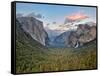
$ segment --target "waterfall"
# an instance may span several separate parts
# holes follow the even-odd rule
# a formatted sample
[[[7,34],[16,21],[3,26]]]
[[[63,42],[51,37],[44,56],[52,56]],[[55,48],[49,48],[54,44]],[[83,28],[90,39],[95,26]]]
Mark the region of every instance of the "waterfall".
[[[78,40],[74,48],[77,48],[79,45]]]

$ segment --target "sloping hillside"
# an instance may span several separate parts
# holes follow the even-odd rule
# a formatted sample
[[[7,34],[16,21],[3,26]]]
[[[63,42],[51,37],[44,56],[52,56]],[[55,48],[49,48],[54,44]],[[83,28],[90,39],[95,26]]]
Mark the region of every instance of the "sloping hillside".
[[[37,41],[43,45],[46,45],[46,40],[48,39],[48,35],[43,26],[43,22],[33,17],[18,17],[17,19],[20,23],[21,24],[21,28],[30,35],[33,39]]]
[[[41,44],[36,41],[28,34],[21,28],[21,24],[17,21],[16,22],[16,71],[17,73],[21,73],[38,72],[55,71],[69,70],[84,69],[94,69],[98,68],[96,66],[96,42],[95,40],[89,43],[84,45],[83,47],[77,48],[47,48],[45,47]]]
[[[92,42],[91,42],[87,44],[86,45],[86,46],[79,48],[49,48],[50,51],[48,52],[49,54],[48,58],[48,62],[43,63],[41,67],[41,70],[46,71],[59,71],[68,70],[72,70],[87,69],[95,69],[97,68],[96,53],[96,42],[94,41]]]
[[[25,32],[24,31],[21,27],[21,25],[17,20],[16,23],[16,69],[17,73],[31,72],[34,71],[34,72],[39,70],[37,69],[35,69],[39,67],[38,64],[41,60],[45,60],[45,56],[47,55],[45,51],[47,51],[46,47],[45,47],[41,44],[34,40],[30,35]]]

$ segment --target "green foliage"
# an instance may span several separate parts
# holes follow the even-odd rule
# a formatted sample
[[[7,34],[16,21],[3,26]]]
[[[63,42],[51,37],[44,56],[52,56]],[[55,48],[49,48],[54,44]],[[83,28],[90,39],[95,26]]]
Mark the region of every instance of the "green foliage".
[[[20,28],[19,29],[20,25],[16,20],[17,27],[16,30],[16,73],[23,73],[34,72],[38,72],[55,71],[70,70],[87,69],[95,69],[96,67],[96,43],[95,41],[85,45],[85,46],[78,48],[47,48],[43,46],[39,43],[31,38],[31,36],[26,33]]]
[[[19,42],[17,42],[16,57],[17,55],[16,61],[17,65],[16,63],[16,69],[17,73],[21,73],[34,72],[39,72],[54,71],[69,70],[85,69],[95,69],[96,67],[96,48],[95,44],[90,45],[80,48],[75,48],[77,49],[71,48],[50,48],[46,49],[48,48],[43,48],[43,46],[39,46],[38,44],[34,46],[33,47],[28,45],[22,44]]]

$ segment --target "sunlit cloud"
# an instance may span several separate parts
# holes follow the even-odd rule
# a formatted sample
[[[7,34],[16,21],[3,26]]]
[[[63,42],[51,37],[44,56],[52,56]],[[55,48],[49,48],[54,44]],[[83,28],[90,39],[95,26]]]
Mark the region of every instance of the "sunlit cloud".
[[[89,16],[84,13],[80,12],[76,12],[78,13],[75,13],[65,17],[65,23],[70,22],[74,22],[83,20],[87,18],[89,18]]]

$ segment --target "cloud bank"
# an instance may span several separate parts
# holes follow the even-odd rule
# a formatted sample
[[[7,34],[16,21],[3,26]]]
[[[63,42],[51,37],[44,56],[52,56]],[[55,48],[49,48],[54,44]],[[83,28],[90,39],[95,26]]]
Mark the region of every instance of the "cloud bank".
[[[65,23],[64,21],[65,24],[69,22],[77,22],[83,20],[87,18],[89,18],[89,16],[84,13],[83,13],[77,12],[79,13],[75,13],[65,17]]]

